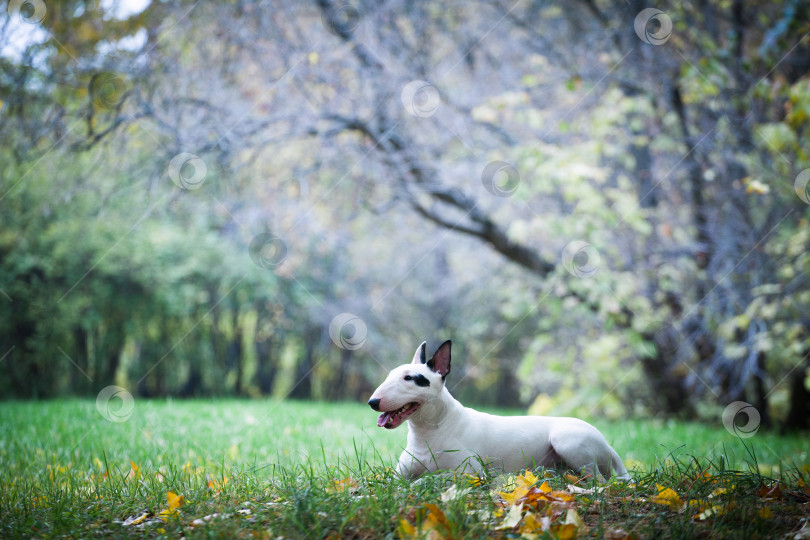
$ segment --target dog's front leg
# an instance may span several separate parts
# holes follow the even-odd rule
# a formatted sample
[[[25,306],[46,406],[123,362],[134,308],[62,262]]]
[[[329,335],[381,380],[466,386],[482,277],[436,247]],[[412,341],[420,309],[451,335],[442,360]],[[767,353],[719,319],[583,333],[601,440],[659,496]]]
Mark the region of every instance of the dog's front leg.
[[[397,474],[404,478],[413,479],[422,475],[427,469],[417,458],[406,449],[400,456],[396,469]]]

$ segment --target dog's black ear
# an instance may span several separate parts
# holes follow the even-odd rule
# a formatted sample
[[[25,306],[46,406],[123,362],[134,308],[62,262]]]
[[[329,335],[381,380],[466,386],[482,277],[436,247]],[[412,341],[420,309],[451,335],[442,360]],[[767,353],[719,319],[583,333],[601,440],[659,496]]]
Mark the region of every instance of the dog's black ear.
[[[422,344],[418,347],[412,360],[412,364],[425,364],[427,360],[426,359],[426,342],[422,342]]]
[[[427,367],[433,371],[441,375],[443,380],[450,371],[451,361],[451,341],[447,340],[438,348],[431,359],[427,363]]]

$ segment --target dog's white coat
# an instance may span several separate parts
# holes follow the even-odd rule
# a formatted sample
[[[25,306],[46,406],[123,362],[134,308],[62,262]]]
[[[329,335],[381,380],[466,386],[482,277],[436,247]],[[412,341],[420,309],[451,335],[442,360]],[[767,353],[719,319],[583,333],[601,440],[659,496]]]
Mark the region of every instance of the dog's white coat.
[[[373,394],[369,402],[383,413],[397,410],[410,403],[419,403],[419,408],[408,417],[409,429],[406,448],[399,459],[396,471],[401,475],[413,478],[425,472],[466,467],[476,471],[486,466],[509,472],[540,466],[557,468],[561,465],[586,474],[600,474],[606,478],[611,477],[611,468],[620,479],[631,480],[620,458],[598,429],[584,421],[575,418],[532,416],[496,416],[462,406],[450,393],[443,382],[450,366],[450,342],[445,342],[429,362],[425,363],[424,342],[417,350],[411,363],[394,368]],[[429,386],[418,386],[412,378],[423,375],[430,382]]]

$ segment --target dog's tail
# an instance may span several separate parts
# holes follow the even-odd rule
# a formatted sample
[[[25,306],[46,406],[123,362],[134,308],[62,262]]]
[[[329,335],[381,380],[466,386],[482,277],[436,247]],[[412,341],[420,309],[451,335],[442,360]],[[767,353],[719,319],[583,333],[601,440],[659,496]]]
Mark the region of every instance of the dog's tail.
[[[631,481],[632,479],[627,470],[625,466],[617,452],[611,447],[609,447],[610,452],[611,456],[611,467],[616,476],[617,479],[625,481]]]

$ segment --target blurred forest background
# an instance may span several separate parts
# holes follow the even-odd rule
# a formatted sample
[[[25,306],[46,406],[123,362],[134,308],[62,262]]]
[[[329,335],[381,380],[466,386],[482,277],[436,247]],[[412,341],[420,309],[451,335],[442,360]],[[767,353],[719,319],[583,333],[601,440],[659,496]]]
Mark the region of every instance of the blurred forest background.
[[[420,341],[455,340],[451,391],[468,403],[527,407],[537,414],[718,416],[735,399],[754,403],[765,425],[808,428],[810,405],[810,1],[665,1],[652,10],[644,2],[503,0],[464,2],[355,0],[193,2],[184,0],[11,0],[0,15],[0,395],[7,399],[96,394],[104,385],[119,384],[138,396],[269,396],[333,400],[366,398],[390,367],[409,360]]]

